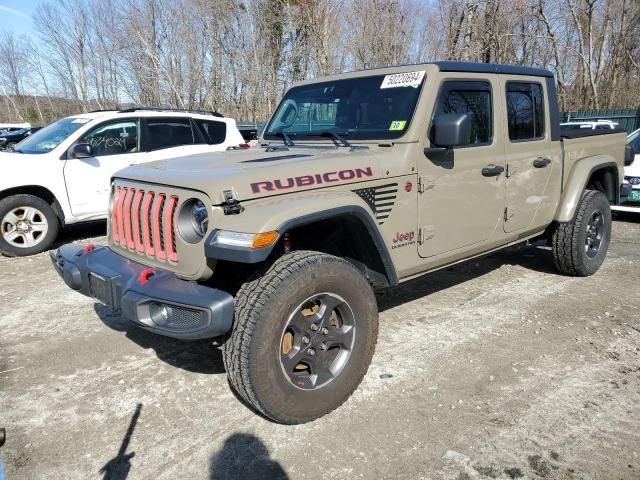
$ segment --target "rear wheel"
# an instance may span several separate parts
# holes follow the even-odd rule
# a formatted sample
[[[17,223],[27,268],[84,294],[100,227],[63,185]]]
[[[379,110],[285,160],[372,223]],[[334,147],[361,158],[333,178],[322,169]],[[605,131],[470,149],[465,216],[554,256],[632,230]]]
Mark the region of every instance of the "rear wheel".
[[[25,256],[39,253],[47,249],[56,238],[58,230],[58,219],[51,206],[41,198],[26,194],[21,194],[8,197],[0,201],[0,253],[10,256]]]
[[[304,423],[315,419],[339,407],[358,386],[367,370],[373,354],[377,337],[378,315],[375,297],[367,280],[352,264],[340,258],[316,252],[298,251],[282,256],[263,272],[242,286],[236,297],[236,310],[234,326],[224,348],[224,359],[231,385],[251,406],[275,421],[288,424]]]
[[[586,190],[583,194],[574,219],[570,222],[558,224],[552,235],[552,248],[554,260],[557,269],[566,274],[576,276],[589,276],[597,271],[605,259],[611,235],[611,228],[612,218],[608,199],[602,192],[594,190]]]

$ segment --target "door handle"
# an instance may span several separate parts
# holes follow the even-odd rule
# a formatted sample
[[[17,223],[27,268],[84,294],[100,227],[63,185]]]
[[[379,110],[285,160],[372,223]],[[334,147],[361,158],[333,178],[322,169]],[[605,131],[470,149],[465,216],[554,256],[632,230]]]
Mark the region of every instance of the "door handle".
[[[505,170],[503,166],[497,165],[489,165],[491,166],[484,167],[482,170],[482,175],[486,177],[498,176],[499,175]]]
[[[533,166],[536,168],[543,168],[550,164],[551,160],[547,158],[538,157],[538,158],[533,161]]]

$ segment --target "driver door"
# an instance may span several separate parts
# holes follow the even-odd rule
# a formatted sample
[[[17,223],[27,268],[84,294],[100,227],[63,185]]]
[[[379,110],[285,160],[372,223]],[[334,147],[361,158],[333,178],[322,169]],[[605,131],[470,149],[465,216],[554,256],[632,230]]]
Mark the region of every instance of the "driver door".
[[[105,122],[88,131],[68,150],[64,171],[64,176],[72,212],[74,216],[98,218],[105,215],[108,209],[110,186],[110,180],[116,171],[142,160],[145,154],[140,151],[140,137],[139,118],[129,118]],[[73,147],[80,143],[88,143],[92,148],[93,156],[86,158],[73,158]]]
[[[418,163],[421,187],[418,201],[420,233],[418,251],[422,258],[446,257],[477,248],[490,239],[501,222],[505,203],[505,181],[503,172],[505,168],[504,145],[500,132],[495,131],[496,106],[495,91],[500,92],[497,78],[476,80],[450,78],[441,84],[429,134],[430,144],[434,141],[435,118],[442,114],[467,114],[471,116],[471,132],[469,145],[456,146],[443,153],[430,154],[427,150]]]

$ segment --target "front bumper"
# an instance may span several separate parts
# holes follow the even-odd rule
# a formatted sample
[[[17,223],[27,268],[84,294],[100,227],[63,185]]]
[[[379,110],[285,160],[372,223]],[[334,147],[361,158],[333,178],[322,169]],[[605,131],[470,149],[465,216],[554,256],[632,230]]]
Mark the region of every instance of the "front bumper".
[[[128,319],[145,329],[161,335],[187,340],[217,337],[228,332],[232,325],[234,312],[234,298],[226,292],[179,279],[171,272],[157,268],[151,269],[121,256],[106,247],[97,247],[89,251],[76,244],[66,244],[50,254],[55,269],[69,287],[85,295],[96,299],[114,310],[119,311]]]

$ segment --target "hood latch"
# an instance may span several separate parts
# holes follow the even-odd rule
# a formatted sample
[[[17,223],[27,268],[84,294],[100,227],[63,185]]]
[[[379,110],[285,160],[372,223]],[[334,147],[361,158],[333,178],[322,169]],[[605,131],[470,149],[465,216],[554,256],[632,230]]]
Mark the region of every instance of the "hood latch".
[[[233,191],[229,190],[222,191],[224,200],[222,205],[223,209],[225,215],[229,215],[240,214],[242,210],[242,206],[240,204],[234,196]]]

